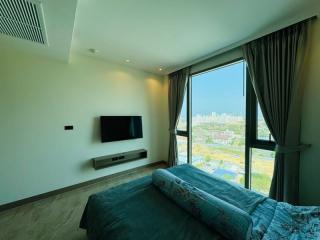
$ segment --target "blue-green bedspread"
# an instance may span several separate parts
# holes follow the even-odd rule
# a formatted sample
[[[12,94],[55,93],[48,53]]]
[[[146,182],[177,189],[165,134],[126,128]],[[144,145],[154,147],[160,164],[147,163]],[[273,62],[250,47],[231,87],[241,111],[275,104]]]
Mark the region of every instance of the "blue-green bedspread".
[[[189,240],[224,239],[224,238],[177,205],[152,184],[151,177],[145,177],[90,196],[80,223],[80,227],[86,229],[90,240],[145,240],[158,240],[162,239]],[[168,169],[171,173],[198,188],[227,202],[245,211],[252,217],[253,225],[251,238],[267,240],[272,239],[320,239],[320,207],[297,207],[284,203],[280,203],[254,192],[210,175],[190,165],[186,164]]]

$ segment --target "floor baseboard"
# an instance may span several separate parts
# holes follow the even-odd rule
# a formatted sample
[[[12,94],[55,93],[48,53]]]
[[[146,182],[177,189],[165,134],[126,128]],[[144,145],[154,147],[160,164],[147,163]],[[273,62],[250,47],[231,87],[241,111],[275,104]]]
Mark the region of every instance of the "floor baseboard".
[[[158,161],[134,168],[130,169],[120,172],[97,178],[92,180],[87,181],[76,184],[66,187],[58,189],[44,193],[12,202],[1,205],[0,206],[0,212],[6,210],[20,206],[29,203],[33,202],[52,196],[59,194],[76,189],[82,187],[90,185],[110,178],[117,177],[124,175],[131,174],[143,168],[163,165],[167,166],[167,162],[163,161]]]

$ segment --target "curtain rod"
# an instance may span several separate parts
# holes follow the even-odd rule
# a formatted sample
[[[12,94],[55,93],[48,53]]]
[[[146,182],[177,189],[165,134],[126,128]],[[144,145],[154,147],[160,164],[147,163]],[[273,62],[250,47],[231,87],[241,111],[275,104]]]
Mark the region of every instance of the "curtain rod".
[[[197,59],[188,64],[184,65],[183,66],[170,71],[168,75],[179,70],[183,69],[187,67],[191,67],[196,64],[204,61],[224,53],[241,46],[247,43],[255,40],[267,35],[285,28],[298,23],[308,20],[313,20],[318,18],[317,14],[310,15],[312,16],[300,18],[299,20],[291,20],[291,23],[286,22],[288,23],[283,24],[279,27],[276,28],[272,30],[267,30],[262,33],[245,39],[234,43],[225,47],[215,51],[203,57]]]

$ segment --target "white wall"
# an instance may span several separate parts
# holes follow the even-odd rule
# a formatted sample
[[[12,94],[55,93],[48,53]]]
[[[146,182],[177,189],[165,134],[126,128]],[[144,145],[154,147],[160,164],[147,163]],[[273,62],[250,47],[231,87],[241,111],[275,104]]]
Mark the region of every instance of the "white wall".
[[[312,27],[312,34],[310,46],[310,51],[306,61],[305,77],[306,85],[302,111],[302,128],[301,137],[303,142],[312,144],[311,148],[301,153],[300,170],[300,199],[302,204],[320,205],[320,106],[319,108],[320,100],[320,22],[319,17],[314,23]]]
[[[167,100],[167,82],[164,77],[152,74],[74,54],[69,64],[16,52],[0,49],[0,150],[0,205],[74,184],[153,162],[167,159],[167,131],[168,127]],[[141,115],[143,119],[143,139],[132,140],[109,143],[99,143],[99,115]],[[132,150],[143,148],[148,149],[148,158],[96,171],[92,168],[90,159],[99,156]],[[74,131],[64,131],[64,125],[74,125]]]

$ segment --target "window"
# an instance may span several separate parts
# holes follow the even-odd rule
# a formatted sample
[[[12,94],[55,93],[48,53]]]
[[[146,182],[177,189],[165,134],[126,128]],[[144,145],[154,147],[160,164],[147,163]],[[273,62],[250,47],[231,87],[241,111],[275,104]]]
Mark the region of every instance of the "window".
[[[263,194],[268,195],[271,183],[273,173],[274,165],[274,158],[275,156],[274,151],[252,148],[251,155],[251,189],[252,189]]]
[[[180,115],[177,128],[177,138],[178,158],[178,164],[184,164],[188,162],[188,131],[188,112],[189,112],[187,107],[188,103],[187,98],[188,100],[188,89],[185,95]]]
[[[274,161],[275,155],[274,151],[275,143],[273,138],[270,132],[264,119],[250,80],[248,78],[247,91],[247,102],[246,104],[247,108],[247,112],[246,116],[247,120],[246,149],[247,156],[246,159],[246,168],[248,173],[246,176],[246,187],[247,187],[263,194],[268,194],[270,188],[274,167]]]
[[[264,194],[268,194],[272,178],[274,163],[274,151],[275,143],[265,122],[258,103],[243,60],[239,60],[207,71],[193,74],[188,81],[188,87],[179,121],[177,135],[178,146],[179,164],[187,162],[207,172],[242,185]]]
[[[274,141],[274,140],[269,130],[262,114],[261,109],[259,104],[257,104],[258,111],[257,112],[257,139],[260,140],[270,141]]]
[[[203,170],[231,181],[239,183],[244,180],[245,164],[245,98],[243,90],[244,88],[244,62],[240,61],[235,63],[216,69],[192,76],[192,164],[197,167]]]
[[[178,154],[178,164],[184,164],[188,162],[187,160],[188,156],[187,145],[187,137],[185,136],[181,136],[177,135]]]
[[[182,108],[179,119],[178,124],[177,130],[181,132],[181,131],[185,131],[186,133],[187,129],[187,94],[185,94],[185,95]]]

